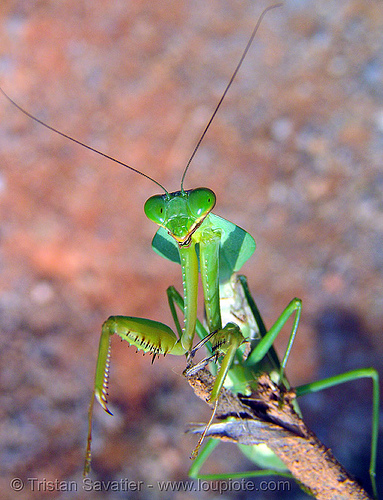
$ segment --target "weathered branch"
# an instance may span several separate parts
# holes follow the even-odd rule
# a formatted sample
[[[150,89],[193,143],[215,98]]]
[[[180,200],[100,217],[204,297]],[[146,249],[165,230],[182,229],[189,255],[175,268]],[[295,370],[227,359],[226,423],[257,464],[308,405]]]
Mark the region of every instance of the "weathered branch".
[[[230,416],[235,418],[210,425],[207,436],[249,445],[264,443],[283,461],[293,476],[301,486],[319,500],[367,500],[369,496],[335,458],[332,454],[307,427],[294,409],[293,404],[295,396],[293,391],[283,392],[271,381],[268,375],[264,374],[258,380],[258,390],[249,397],[243,398],[223,389],[218,406],[216,416],[220,419],[225,419]],[[197,396],[208,402],[210,393],[214,379],[208,370],[204,369],[189,377],[188,381]],[[200,433],[204,432],[204,426],[193,427],[190,432]]]

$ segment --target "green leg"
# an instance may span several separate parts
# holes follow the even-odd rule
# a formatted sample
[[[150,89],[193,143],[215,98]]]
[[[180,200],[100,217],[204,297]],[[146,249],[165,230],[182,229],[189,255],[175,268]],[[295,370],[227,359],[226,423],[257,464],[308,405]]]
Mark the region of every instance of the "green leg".
[[[182,334],[182,330],[178,316],[176,306],[177,306],[183,314],[184,310],[184,300],[180,293],[176,290],[174,286],[170,286],[167,290],[168,301],[172,316],[175,323],[179,338]],[[196,332],[200,339],[203,339],[209,334],[197,318],[196,325]],[[211,346],[206,345],[207,349],[211,351]]]
[[[249,477],[260,477],[277,475],[283,477],[292,478],[291,474],[287,472],[279,471],[268,469],[241,472],[231,473],[209,474],[200,474],[199,471],[212,452],[220,442],[220,440],[210,438],[203,447],[193,462],[188,474],[190,478],[209,480],[238,479]]]
[[[196,457],[205,436],[212,422],[215,415],[218,403],[219,395],[237,350],[239,346],[244,342],[244,338],[238,326],[233,323],[228,323],[224,328],[213,335],[212,341],[214,354],[215,345],[217,348],[217,358],[219,352],[223,352],[224,355],[210,395],[210,402],[215,404],[213,412],[210,419],[205,428],[192,454],[192,458]]]
[[[210,397],[210,402],[215,402],[218,398],[228,372],[230,368],[236,352],[238,348],[245,340],[238,326],[233,323],[228,323],[223,329],[215,334],[212,340],[214,350],[214,345],[220,345],[223,343],[222,347],[224,348],[224,356],[212,389]],[[228,347],[224,346],[228,343]]]
[[[259,333],[261,338],[265,337],[267,330],[265,326],[264,322],[258,308],[249,289],[246,276],[242,275],[237,275],[237,281],[240,285],[241,289],[241,293],[244,297],[248,305],[253,316],[253,318],[258,328]],[[268,364],[271,370],[280,371],[280,361],[278,356],[273,346],[272,345],[267,353],[267,358]],[[255,347],[257,340],[253,341]]]
[[[284,357],[280,367],[283,372],[285,367],[297,329],[301,310],[301,303],[299,299],[293,299],[268,333],[266,330],[262,318],[247,286],[247,279],[243,276],[238,276],[245,298],[252,312],[262,338],[250,355],[246,363],[253,366],[261,360],[266,355],[271,359],[274,369],[280,366],[272,344],[291,314],[296,311],[292,330]],[[376,473],[376,462],[379,426],[379,379],[377,371],[371,367],[364,369],[359,369],[298,387],[296,391],[298,396],[322,390],[345,382],[352,381],[362,378],[371,378],[373,383],[373,401],[372,424],[371,453],[369,469],[374,497],[377,500]],[[289,477],[288,473],[282,473],[271,470],[259,470],[233,474],[201,475],[199,472],[204,463],[218,444],[219,440],[210,439],[202,449],[193,464],[189,472],[189,476],[210,480],[217,479],[250,477],[275,474]]]
[[[373,385],[372,433],[371,438],[371,450],[369,471],[373,490],[374,498],[377,498],[376,478],[376,463],[379,427],[379,402],[380,398],[379,389],[379,376],[377,371],[373,368],[363,368],[354,370],[335,376],[301,386],[296,389],[297,397],[310,393],[318,391],[347,382],[356,380],[362,378],[371,378]],[[259,344],[249,356],[251,363],[258,362],[263,355],[268,346],[273,342],[290,315],[296,310],[297,312],[288,344],[281,366],[281,372],[285,368],[288,356],[290,352],[297,328],[301,311],[301,301],[298,299],[293,299],[273,326],[269,332],[267,332],[260,314],[248,288],[246,277],[239,276],[247,301],[256,319],[262,338]]]
[[[200,239],[200,263],[201,279],[203,290],[206,318],[209,332],[217,331],[222,328],[222,324],[220,307],[219,286],[219,252],[222,234],[220,229],[215,229],[207,228],[202,232]]]
[[[260,314],[247,286],[247,279],[243,276],[238,276],[238,281],[242,290],[241,292],[250,308],[251,312],[258,327],[259,333],[262,338],[266,338],[257,349],[258,355],[261,360],[267,353],[271,359],[270,366],[274,369],[280,370],[281,366],[274,350],[272,344],[282,327],[293,312],[297,310],[292,332],[284,359],[284,367],[286,363],[296,332],[299,320],[301,306],[301,302],[297,299],[291,302],[273,328],[270,333],[267,332]],[[273,475],[281,475],[287,477],[292,477],[287,472],[283,471],[284,463],[278,463],[278,471],[267,468],[260,470],[242,473],[218,475],[199,475],[199,471],[203,464],[215,447],[219,444],[219,440],[214,440],[210,439],[195,459],[189,473],[190,477],[201,477],[205,479],[220,479],[238,477],[251,477]],[[226,350],[226,353],[213,387],[211,397],[212,402],[216,401],[231,365],[236,351],[238,347],[244,340],[237,326],[233,324],[229,324],[224,328],[229,328],[229,336],[235,337],[228,342],[229,346]],[[220,342],[221,330],[214,337],[213,345]],[[204,436],[202,436],[195,451],[198,450]],[[249,368],[253,367],[253,359],[250,359]],[[257,338],[256,345],[257,347],[260,343]],[[254,449],[254,455],[258,451]],[[196,452],[192,454],[196,457]],[[227,334],[222,335],[226,338]]]
[[[179,338],[181,338],[182,334],[182,328],[178,316],[177,311],[175,306],[178,306],[183,313],[184,309],[184,301],[182,297],[179,293],[174,286],[169,286],[166,291],[170,310],[174,321]]]
[[[160,354],[165,354],[170,353],[176,355],[187,354],[180,341],[172,330],[165,324],[147,319],[123,316],[111,316],[103,323],[99,344],[99,348],[96,368],[94,389],[89,406],[88,417],[88,433],[86,455],[83,474],[85,476],[89,473],[91,461],[91,436],[94,401],[96,399],[107,413],[112,414],[107,407],[107,395],[110,360],[110,348],[111,336],[115,334],[139,350],[153,354],[153,359]]]
[[[188,473],[189,477],[193,478],[210,479],[204,475],[199,475],[200,468],[201,468],[212,452],[220,442],[219,440],[210,438],[205,444],[199,453],[195,458],[190,468]]]
[[[243,295],[250,308],[262,338],[266,338],[258,349],[258,354],[261,360],[270,350],[271,354],[271,367],[280,371],[281,366],[274,350],[272,344],[282,327],[293,312],[297,311],[287,350],[284,359],[283,369],[286,363],[297,330],[300,314],[301,306],[301,302],[297,299],[291,302],[269,334],[266,330],[263,321],[247,287],[247,282],[245,277],[239,276],[238,280],[242,289],[241,295]],[[237,349],[244,339],[236,324],[229,323],[225,328],[217,333],[212,340],[212,344],[220,344],[220,339],[226,339],[228,347],[225,351],[225,356],[223,360],[212,390],[211,399],[212,402],[217,401],[219,393],[229,371]],[[249,477],[271,475],[282,475],[288,477],[292,476],[285,471],[284,464],[271,453],[274,458],[269,458],[264,462],[269,464],[267,468],[261,470],[242,473],[211,476],[199,476],[208,479],[213,479],[239,477]],[[197,457],[190,471],[190,475],[194,477],[198,476],[200,468],[204,462],[218,443],[218,440],[210,440]],[[260,449],[253,449],[254,454],[263,459],[264,457]],[[203,434],[193,454],[195,457],[204,436]],[[250,358],[249,367],[253,367],[253,360]],[[271,464],[279,470],[273,470],[269,468]],[[259,345],[258,338],[255,343]],[[209,428],[209,423],[205,428]],[[228,329],[227,333],[224,329]]]
[[[379,376],[377,371],[373,368],[365,368],[363,369],[357,369],[324,379],[297,387],[296,390],[297,397],[319,391],[348,382],[357,380],[363,378],[371,378],[373,385],[373,397],[372,420],[372,426],[371,449],[369,473],[370,475],[374,498],[377,499],[376,474],[376,463],[379,427],[379,402],[380,398],[379,383]]]
[[[281,330],[291,315],[295,313],[293,325],[284,357],[280,365],[280,379],[283,379],[285,367],[296,335],[302,308],[302,304],[300,299],[294,298],[288,305],[274,324],[266,334],[261,339],[258,344],[249,355],[245,362],[248,367],[255,367],[267,354]]]
[[[196,254],[194,241],[192,240],[189,246],[180,246],[179,251],[181,263],[183,280],[184,298],[184,326],[181,338],[182,345],[187,352],[191,349],[196,328],[197,310],[198,280],[198,259]]]
[[[369,470],[374,498],[377,500],[378,496],[376,484],[376,462],[379,426],[379,401],[380,397],[379,390],[379,379],[378,372],[372,368],[366,368],[353,370],[342,374],[300,386],[296,388],[297,397],[316,392],[347,382],[355,381],[361,378],[371,378],[373,383],[373,402],[371,452],[370,466]],[[198,474],[201,468],[212,452],[219,443],[220,440],[210,439],[201,450],[194,462],[189,471],[189,476],[193,478],[197,478],[209,480],[249,477],[255,477],[271,475],[279,475],[285,477],[292,477],[290,474],[273,470],[266,470],[249,471],[238,473],[212,474]]]

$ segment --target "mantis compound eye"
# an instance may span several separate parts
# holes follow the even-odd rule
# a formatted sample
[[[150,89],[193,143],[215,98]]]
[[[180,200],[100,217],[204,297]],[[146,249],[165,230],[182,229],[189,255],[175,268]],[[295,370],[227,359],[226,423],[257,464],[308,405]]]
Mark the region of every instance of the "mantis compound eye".
[[[156,195],[149,198],[146,202],[144,206],[144,211],[148,219],[159,225],[163,225],[165,221],[166,214],[165,201],[162,195]]]
[[[188,202],[190,210],[195,217],[198,218],[202,217],[210,212],[214,208],[216,201],[216,197],[213,191],[207,188],[198,188],[193,190],[189,193]]]

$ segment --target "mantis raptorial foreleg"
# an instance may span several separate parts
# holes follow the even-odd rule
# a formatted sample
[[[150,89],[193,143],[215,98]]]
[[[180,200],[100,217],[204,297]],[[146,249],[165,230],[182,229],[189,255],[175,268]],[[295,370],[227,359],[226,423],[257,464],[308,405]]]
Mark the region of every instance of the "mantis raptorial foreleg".
[[[179,339],[171,329],[166,325],[162,323],[142,318],[118,316],[112,316],[103,324],[99,344],[99,349],[96,367],[94,392],[92,394],[88,412],[88,432],[86,454],[83,474],[86,475],[90,472],[91,454],[92,424],[94,401],[96,399],[107,413],[112,414],[108,408],[107,404],[109,371],[110,363],[110,344],[112,335],[116,334],[122,339],[127,341],[138,349],[152,354],[154,359],[156,355],[170,353],[180,355],[185,354],[185,350],[182,346]]]

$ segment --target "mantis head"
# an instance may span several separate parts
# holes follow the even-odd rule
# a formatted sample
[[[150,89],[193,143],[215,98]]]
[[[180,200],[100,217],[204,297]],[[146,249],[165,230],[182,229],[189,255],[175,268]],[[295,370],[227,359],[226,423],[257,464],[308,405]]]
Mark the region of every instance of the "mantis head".
[[[214,207],[216,202],[216,197],[213,191],[207,188],[197,188],[189,190],[182,190],[171,193],[167,193],[150,197],[145,203],[144,210],[147,217],[152,221],[167,230],[170,235],[174,237],[177,242],[182,245],[187,243],[191,235],[201,224],[206,217]]]

